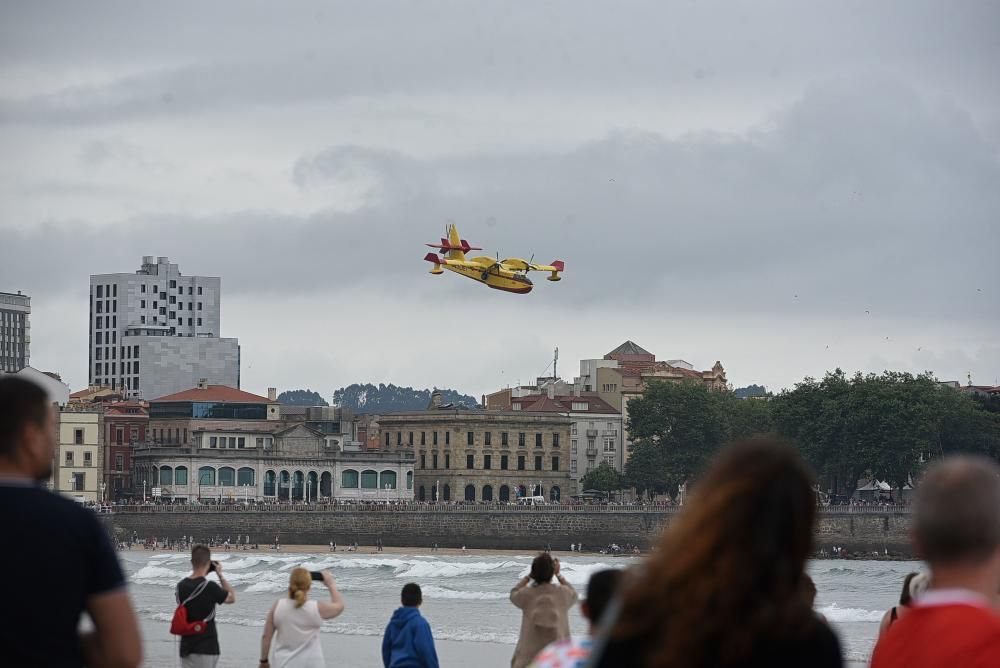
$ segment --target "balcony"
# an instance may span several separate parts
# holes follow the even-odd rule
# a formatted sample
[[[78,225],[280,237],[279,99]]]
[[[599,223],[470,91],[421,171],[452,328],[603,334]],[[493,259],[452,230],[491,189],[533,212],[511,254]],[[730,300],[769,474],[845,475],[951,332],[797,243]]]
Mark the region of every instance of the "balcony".
[[[589,458],[594,458],[596,457],[598,452],[596,447],[594,448],[587,448],[585,452],[586,452],[586,456]]]
[[[596,438],[598,435],[598,430],[594,429],[590,429],[586,430],[586,436],[589,438]]]

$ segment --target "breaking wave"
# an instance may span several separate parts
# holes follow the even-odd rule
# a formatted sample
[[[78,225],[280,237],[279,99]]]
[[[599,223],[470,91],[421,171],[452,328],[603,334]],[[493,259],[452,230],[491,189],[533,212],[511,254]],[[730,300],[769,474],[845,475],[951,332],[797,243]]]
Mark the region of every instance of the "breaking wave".
[[[885,611],[877,611],[860,608],[844,607],[840,607],[835,603],[830,604],[817,609],[817,612],[825,616],[828,621],[833,622],[880,622]]]

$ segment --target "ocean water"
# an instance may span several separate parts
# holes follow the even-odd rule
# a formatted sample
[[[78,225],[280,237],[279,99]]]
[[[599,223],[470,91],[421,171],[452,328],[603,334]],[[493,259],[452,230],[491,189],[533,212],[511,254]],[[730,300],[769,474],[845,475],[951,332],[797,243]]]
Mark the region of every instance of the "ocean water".
[[[398,605],[399,591],[405,582],[419,582],[424,593],[423,613],[430,622],[445,666],[474,662],[483,667],[508,665],[520,622],[519,612],[507,601],[509,589],[528,572],[532,556],[355,554],[230,553],[214,555],[224,563],[225,574],[237,591],[237,603],[221,607],[217,614],[223,657],[220,666],[255,665],[264,618],[271,604],[286,591],[289,570],[300,565],[312,570],[331,569],[346,602],[345,614],[325,624],[322,641],[329,666],[380,666],[380,638],[390,614]],[[845,658],[860,664],[868,660],[882,613],[896,602],[904,575],[918,565],[910,562],[822,560],[812,562],[809,569],[818,589],[816,609],[828,619],[840,637]],[[140,551],[120,552],[129,580],[133,602],[141,618],[145,639],[146,665],[156,667],[177,666],[175,640],[167,632],[174,606],[173,589],[177,581],[189,573],[188,554]],[[597,556],[562,557],[564,576],[582,593],[590,573],[603,568],[628,566],[632,559]],[[586,624],[577,609],[571,616],[573,633],[585,633]]]

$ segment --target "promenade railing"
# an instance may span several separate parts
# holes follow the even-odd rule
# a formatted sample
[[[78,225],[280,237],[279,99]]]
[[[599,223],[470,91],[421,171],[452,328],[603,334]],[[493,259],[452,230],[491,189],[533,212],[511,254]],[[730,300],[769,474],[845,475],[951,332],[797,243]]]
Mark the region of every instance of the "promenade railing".
[[[675,505],[633,504],[559,504],[537,505],[493,503],[418,503],[251,503],[223,504],[140,504],[105,506],[99,511],[114,513],[176,513],[317,512],[428,513],[499,512],[526,513],[663,513],[672,514],[683,509]],[[910,507],[906,505],[887,504],[883,505],[882,504],[818,506],[820,515],[858,514],[863,515],[910,514]]]

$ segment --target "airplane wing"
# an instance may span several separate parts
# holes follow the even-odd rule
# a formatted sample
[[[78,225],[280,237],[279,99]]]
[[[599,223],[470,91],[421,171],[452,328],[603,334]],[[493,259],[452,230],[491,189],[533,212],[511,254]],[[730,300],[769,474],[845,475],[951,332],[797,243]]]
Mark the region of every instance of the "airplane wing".
[[[534,264],[526,261],[521,258],[508,258],[501,261],[502,268],[513,271],[536,271],[559,272],[564,271],[564,262],[557,260],[550,265]]]
[[[424,259],[445,266],[473,268],[480,270],[485,270],[490,269],[496,264],[495,261],[487,257],[478,257],[465,260],[454,260],[441,257],[429,253]]]

